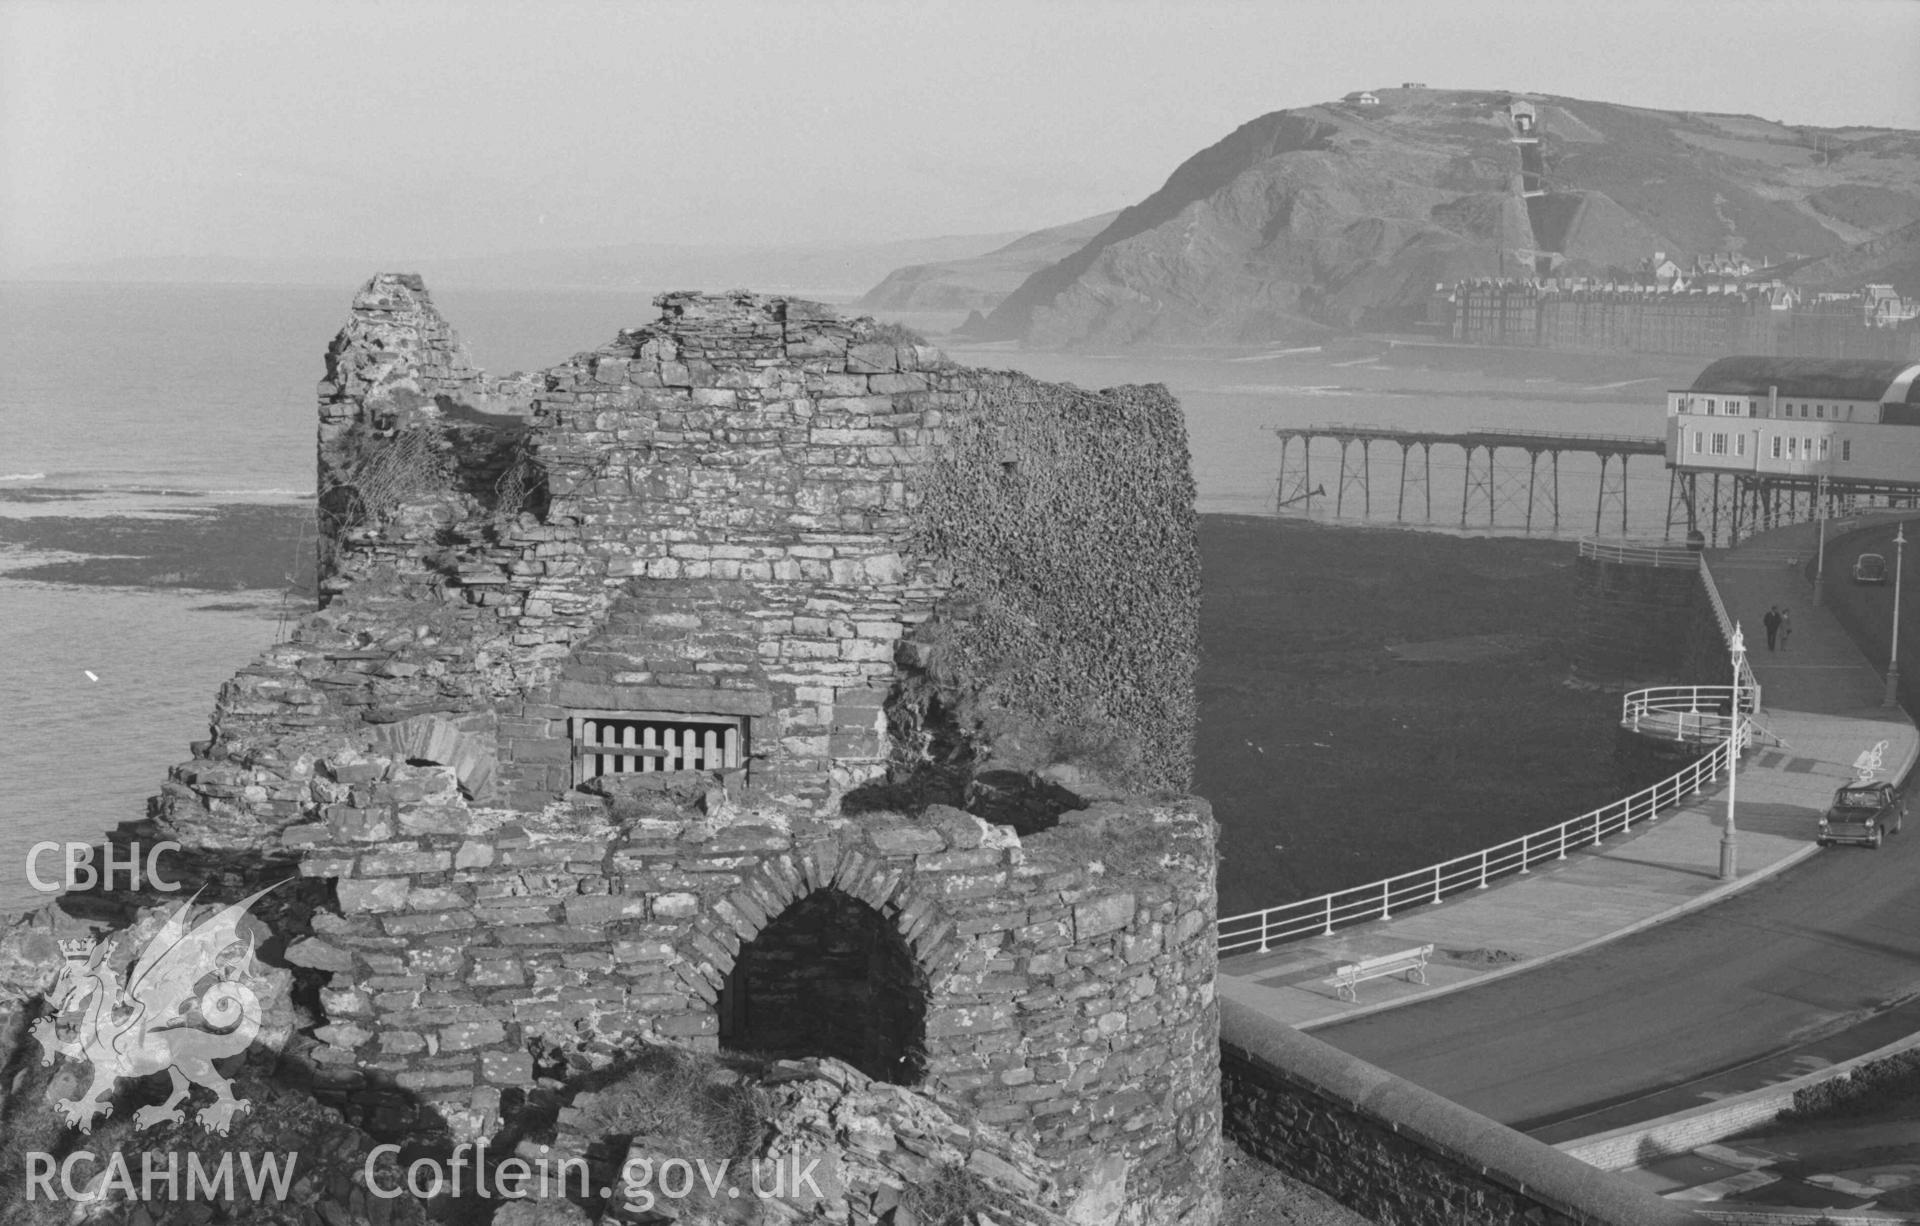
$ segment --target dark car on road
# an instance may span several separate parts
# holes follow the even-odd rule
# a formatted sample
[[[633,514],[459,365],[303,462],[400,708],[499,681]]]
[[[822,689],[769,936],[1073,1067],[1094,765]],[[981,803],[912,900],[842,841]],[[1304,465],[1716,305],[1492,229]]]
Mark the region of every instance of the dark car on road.
[[[1855,560],[1852,570],[1853,581],[1857,584],[1884,584],[1888,582],[1887,562],[1883,555],[1875,553],[1861,553]]]
[[[1900,833],[1904,822],[1905,802],[1900,789],[1890,782],[1850,784],[1839,788],[1827,813],[1820,819],[1818,842],[1823,846],[1832,843],[1863,843],[1878,848],[1887,833]]]

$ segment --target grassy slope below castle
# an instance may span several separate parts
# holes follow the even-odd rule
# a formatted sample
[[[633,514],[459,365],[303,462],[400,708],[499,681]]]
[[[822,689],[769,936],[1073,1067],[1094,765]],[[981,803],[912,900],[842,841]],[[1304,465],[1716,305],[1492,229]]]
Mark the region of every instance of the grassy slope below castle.
[[[1210,800],[1221,823],[1221,914],[1236,914],[1409,871],[1566,820],[1644,784],[1629,781],[1614,755],[1617,697],[1566,686],[1568,649],[1577,597],[1572,543],[1383,530],[1333,529],[1293,520],[1213,516],[1202,517],[1203,605],[1196,790]],[[1397,658],[1390,644],[1406,644],[1419,661]]]

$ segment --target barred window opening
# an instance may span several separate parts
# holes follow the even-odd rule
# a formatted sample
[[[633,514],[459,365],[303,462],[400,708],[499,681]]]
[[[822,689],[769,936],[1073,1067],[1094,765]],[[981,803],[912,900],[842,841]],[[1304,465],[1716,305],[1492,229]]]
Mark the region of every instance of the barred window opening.
[[[619,774],[724,770],[740,767],[744,754],[744,727],[740,718],[679,713],[590,712],[574,714],[571,721],[575,785],[603,775]]]

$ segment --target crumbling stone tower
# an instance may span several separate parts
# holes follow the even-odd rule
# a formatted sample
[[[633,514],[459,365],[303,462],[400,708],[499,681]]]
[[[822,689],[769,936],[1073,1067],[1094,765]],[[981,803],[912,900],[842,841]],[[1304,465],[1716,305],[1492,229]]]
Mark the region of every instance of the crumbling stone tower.
[[[1197,568],[1183,422],[1163,388],[1123,388],[1097,394],[955,367],[924,347],[875,339],[811,303],[746,296],[665,295],[662,320],[544,374],[500,389],[470,370],[416,278],[380,277],[370,284],[332,350],[322,396],[320,483],[328,516],[323,582],[330,593],[417,602],[423,589],[457,590],[465,619],[435,634],[445,670],[383,696],[385,708],[464,702],[498,714],[499,766],[489,798],[533,809],[582,781],[580,712],[623,717],[605,738],[694,730],[703,765],[707,732],[716,732],[722,769],[764,795],[825,807],[952,733],[925,705],[938,699],[949,720],[970,697],[949,685],[907,713],[893,689],[941,655],[1004,715],[1040,732],[1111,740],[1123,783],[1183,789],[1189,784]]]
[[[320,385],[321,610],[226,689],[198,761],[176,769],[159,817],[186,841],[223,846],[276,835],[306,876],[336,882],[333,902],[288,957],[323,975],[320,1080],[378,1127],[490,1132],[551,1053],[649,1038],[784,1054],[836,1054],[877,1077],[946,1092],[1065,1162],[1117,1155],[1130,1165],[1128,1221],[1208,1221],[1215,1213],[1219,1156],[1212,818],[1189,786],[1199,569],[1180,409],[1159,386],[1089,391],[952,365],[935,351],[797,299],[665,294],[659,321],[539,374],[492,380],[472,367],[417,277],[383,275],[362,288]]]

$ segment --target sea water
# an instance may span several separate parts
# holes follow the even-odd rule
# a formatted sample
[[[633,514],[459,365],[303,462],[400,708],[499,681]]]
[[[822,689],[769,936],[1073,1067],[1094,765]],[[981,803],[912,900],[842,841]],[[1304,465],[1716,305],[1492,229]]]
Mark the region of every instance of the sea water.
[[[82,489],[85,501],[0,502],[2,515],[137,513],[162,497],[282,503],[313,496],[313,398],[328,342],[346,319],[354,286],[0,284],[0,490]],[[0,700],[10,719],[0,751],[0,909],[30,905],[25,852],[39,840],[88,839],[144,812],[145,802],[205,728],[219,684],[271,642],[280,628],[273,594],[215,594],[78,587],[5,579],[4,569],[28,559],[0,555]],[[1099,387],[1132,382],[1165,382],[1184,404],[1201,511],[1271,514],[1281,454],[1272,428],[1341,421],[1454,430],[1487,425],[1563,431],[1657,435],[1662,427],[1661,380],[1606,381],[1415,370],[1361,355],[1267,352],[1212,358],[1034,354],[1001,346],[950,347],[956,359]],[[499,372],[550,366],[654,318],[649,292],[466,290],[440,287],[433,294],[481,368]],[[1659,461],[1647,457],[1628,473],[1631,530],[1657,533],[1664,521],[1666,485]],[[1598,465],[1575,458],[1562,465],[1561,492],[1566,530],[1590,529]],[[1435,518],[1442,527],[1458,519],[1462,462],[1443,450],[1434,455]],[[1375,522],[1391,521],[1398,448],[1374,450]],[[1316,452],[1316,481],[1337,478],[1336,450]]]

